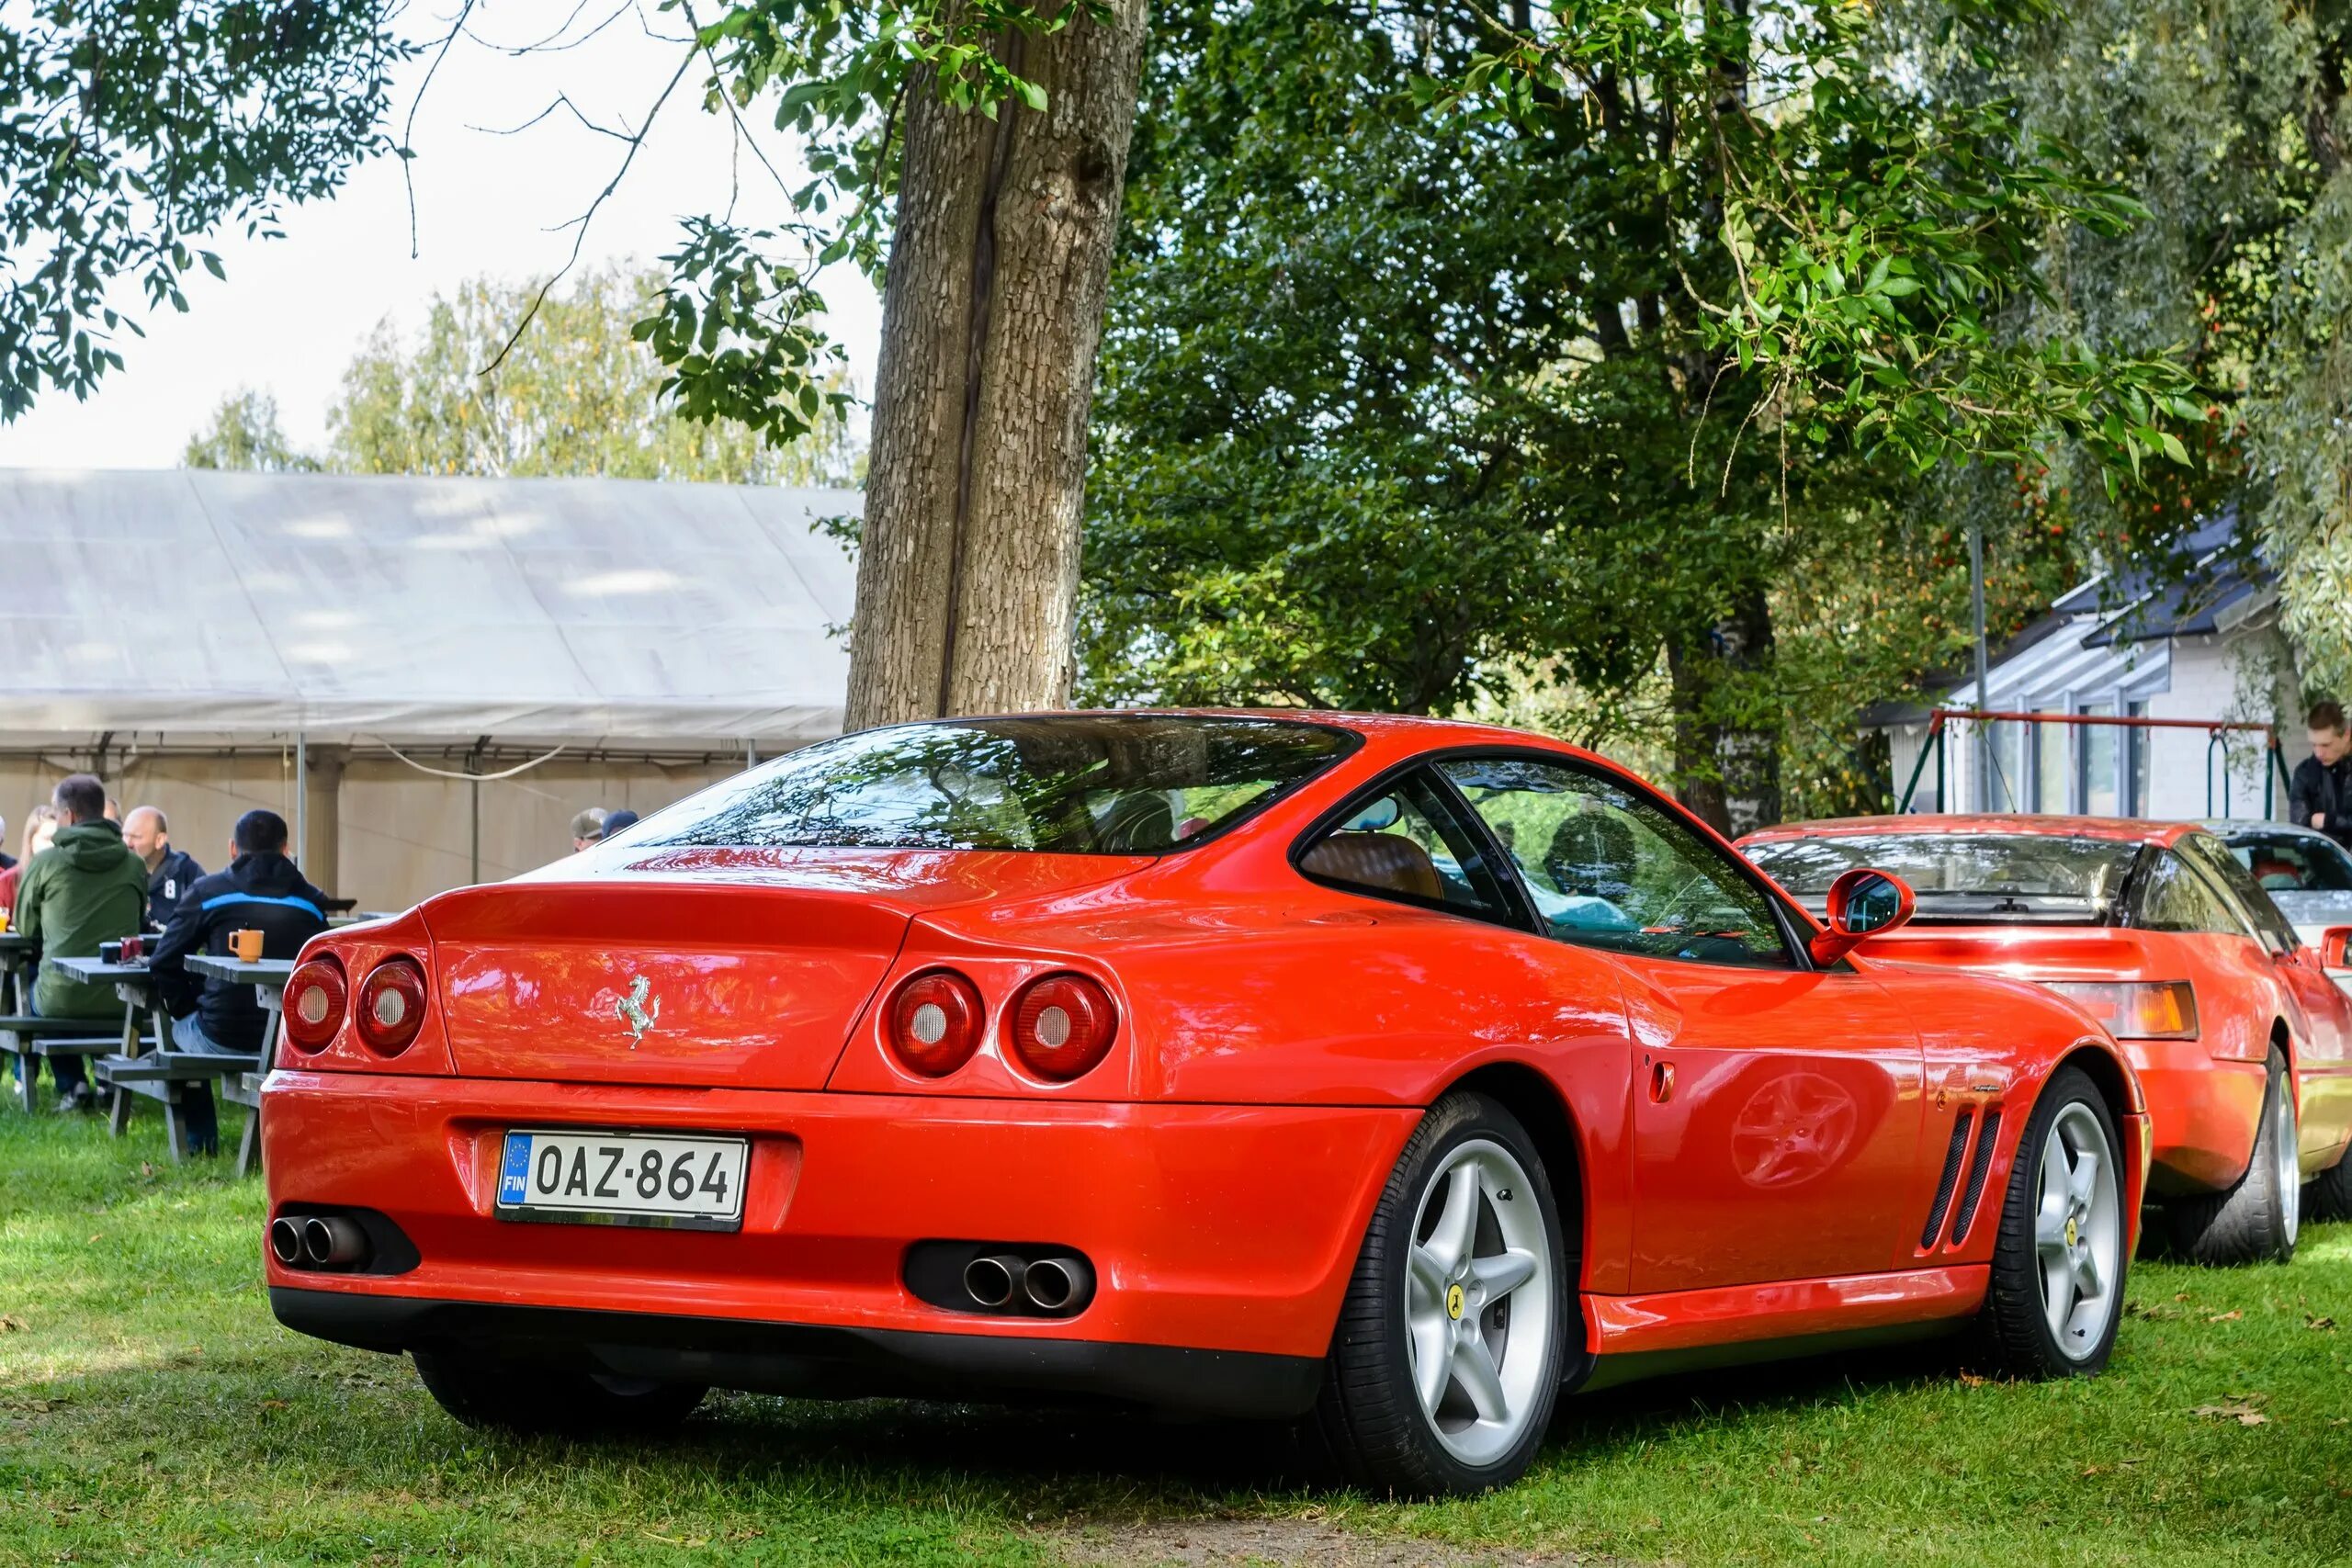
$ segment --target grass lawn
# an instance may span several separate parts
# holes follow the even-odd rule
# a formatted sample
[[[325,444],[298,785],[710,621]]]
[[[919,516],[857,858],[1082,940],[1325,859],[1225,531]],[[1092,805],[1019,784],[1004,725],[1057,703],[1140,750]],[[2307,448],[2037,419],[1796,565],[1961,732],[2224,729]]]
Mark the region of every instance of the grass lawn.
[[[261,1184],[233,1182],[216,1166],[169,1167],[153,1115],[112,1143],[100,1124],[0,1110],[0,1562],[163,1561],[1026,1562],[1155,1561],[1214,1517],[1263,1554],[1352,1562],[1548,1561],[1588,1554],[1645,1562],[2325,1563],[2352,1560],[2352,1225],[2311,1230],[2295,1265],[2224,1273],[2141,1266],[2113,1371],[2102,1380],[2036,1386],[1964,1382],[1920,1354],[1710,1375],[1570,1402],[1530,1481],[1478,1502],[1398,1506],[1265,1482],[1275,1455],[1251,1432],[1093,1416],[876,1403],[835,1407],[741,1395],[715,1399],[678,1439],[654,1448],[511,1440],[462,1429],[432,1406],[405,1361],[327,1347],[277,1330],[259,1290]]]

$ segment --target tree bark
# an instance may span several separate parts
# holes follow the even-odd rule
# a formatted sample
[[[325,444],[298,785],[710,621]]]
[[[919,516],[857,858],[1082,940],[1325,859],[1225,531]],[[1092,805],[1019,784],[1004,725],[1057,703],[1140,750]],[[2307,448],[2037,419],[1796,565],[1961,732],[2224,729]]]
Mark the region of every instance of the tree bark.
[[[1769,603],[1761,585],[1743,590],[1730,615],[1702,639],[1679,639],[1668,648],[1678,799],[1720,832],[1731,838],[1777,823],[1782,815],[1778,731],[1745,716],[1761,673],[1770,663],[1774,646]]]
[[[853,729],[915,718],[1066,705],[1071,684],[1087,429],[1119,206],[1139,85],[1146,0],[1113,0],[1105,24],[1079,14],[1057,34],[1008,37],[999,47],[1014,72],[1046,89],[1044,112],[1007,103],[995,120],[941,103],[928,79],[910,83],[897,220],[887,278],[844,727]]]

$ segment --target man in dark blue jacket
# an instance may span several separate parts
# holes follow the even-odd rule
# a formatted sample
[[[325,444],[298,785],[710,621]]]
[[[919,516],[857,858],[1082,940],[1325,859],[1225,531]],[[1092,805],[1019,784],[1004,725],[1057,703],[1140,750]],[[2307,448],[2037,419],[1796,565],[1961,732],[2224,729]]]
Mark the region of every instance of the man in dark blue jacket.
[[[205,873],[193,857],[171,844],[167,820],[159,807],[144,804],[131,809],[121,823],[125,845],[141,856],[149,874],[149,902],[146,929],[159,931],[167,927],[180,899]]]
[[[266,1018],[251,983],[197,978],[187,972],[184,960],[191,953],[229,954],[231,932],[259,930],[264,958],[295,958],[307,940],[326,929],[326,895],[308,883],[285,852],[288,829],[281,817],[265,809],[246,812],[234,826],[232,863],[224,871],[199,878],[184,893],[149,962],[172,1022],[175,1049],[234,1055],[261,1054]],[[217,1151],[217,1118],[209,1085],[191,1085],[184,1102],[191,1152]]]

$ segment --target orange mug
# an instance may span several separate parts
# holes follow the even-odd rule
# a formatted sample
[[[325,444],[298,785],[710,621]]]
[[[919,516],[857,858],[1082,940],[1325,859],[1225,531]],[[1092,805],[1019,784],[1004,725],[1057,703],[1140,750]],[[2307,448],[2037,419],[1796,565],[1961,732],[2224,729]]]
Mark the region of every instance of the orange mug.
[[[259,930],[244,929],[232,931],[229,939],[231,952],[239,961],[250,963],[258,961],[263,955],[264,935]]]

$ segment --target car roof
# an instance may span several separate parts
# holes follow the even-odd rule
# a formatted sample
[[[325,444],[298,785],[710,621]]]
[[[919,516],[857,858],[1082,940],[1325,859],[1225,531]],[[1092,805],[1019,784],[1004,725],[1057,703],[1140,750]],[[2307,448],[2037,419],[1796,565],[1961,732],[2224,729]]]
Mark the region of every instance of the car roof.
[[[2271,835],[2295,837],[2335,842],[2326,834],[2311,828],[2292,823],[2264,819],[2228,818],[2205,820],[2197,825],[2225,839],[2233,835],[2257,832]]]
[[[2197,823],[2115,818],[2018,814],[1918,814],[1870,816],[1783,824],[1757,831],[1738,840],[1743,845],[1803,839],[1890,834],[1929,835],[2044,836],[2170,846],[2200,829]]]

